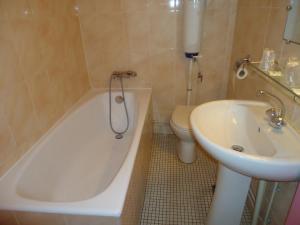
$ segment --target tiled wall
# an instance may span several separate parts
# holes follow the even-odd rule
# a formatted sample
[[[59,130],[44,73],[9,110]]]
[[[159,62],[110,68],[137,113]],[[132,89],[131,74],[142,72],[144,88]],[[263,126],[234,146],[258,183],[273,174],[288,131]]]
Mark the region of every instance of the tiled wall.
[[[236,24],[237,28],[235,31],[234,46],[232,54],[232,58],[243,57],[248,54],[250,54],[253,60],[259,60],[262,54],[263,48],[271,48],[275,50],[278,58],[280,58],[294,55],[300,57],[300,46],[292,44],[288,45],[282,40],[284,31],[287,12],[286,7],[288,4],[289,0],[255,0],[251,1],[245,0],[239,0]]]
[[[300,58],[300,45],[292,44],[288,45],[282,40],[287,13],[286,8],[288,0],[239,0],[236,20],[236,24],[232,54],[232,66],[237,59],[250,54],[253,60],[260,60],[264,48],[271,48],[275,50],[279,58],[285,58],[288,56],[296,56]],[[267,100],[269,99],[257,99],[256,92],[259,89],[266,89],[278,96],[284,101],[287,109],[287,118],[291,124],[300,132],[300,104],[296,104],[289,95],[276,86],[271,84],[252,71],[246,80],[236,80],[233,75],[231,66],[231,73],[228,91],[228,98]],[[280,189],[277,191],[271,213],[271,225],[283,225],[296,187],[296,182],[280,183]],[[273,183],[269,182],[267,192],[262,211],[260,216],[264,217],[265,212],[270,196]],[[254,182],[254,188],[256,182]]]
[[[80,18],[89,74],[93,87],[107,87],[110,74],[114,70],[127,68],[138,71],[138,78],[126,82],[126,86],[146,87],[153,87],[153,99],[154,121],[162,123],[168,123],[172,112],[176,104],[185,104],[186,74],[186,61],[183,56],[182,43],[182,34],[183,0],[79,0]],[[220,98],[225,96],[227,84],[227,75],[235,15],[236,0],[207,0],[207,9],[205,15],[202,49],[201,70],[205,76],[202,85],[195,77],[194,84],[194,104]]]
[[[35,0],[0,0],[0,175],[4,173],[8,168],[28,150],[30,146],[54,124],[78,99],[89,87],[88,77],[83,52],[78,19],[74,10],[74,0],[53,0],[49,1]]]

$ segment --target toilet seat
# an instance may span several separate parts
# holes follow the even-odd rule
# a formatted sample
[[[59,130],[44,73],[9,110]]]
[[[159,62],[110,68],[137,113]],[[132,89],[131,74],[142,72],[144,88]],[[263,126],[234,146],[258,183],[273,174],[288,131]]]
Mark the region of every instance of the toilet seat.
[[[191,132],[192,131],[190,123],[190,115],[192,111],[196,106],[192,106],[178,105],[172,114],[171,121],[172,125],[176,126],[178,129],[183,130],[187,132]]]

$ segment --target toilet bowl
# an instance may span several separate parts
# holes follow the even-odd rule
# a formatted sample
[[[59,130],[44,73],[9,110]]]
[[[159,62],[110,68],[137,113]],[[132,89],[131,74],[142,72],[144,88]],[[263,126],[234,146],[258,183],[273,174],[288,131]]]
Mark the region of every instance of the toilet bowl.
[[[196,107],[194,106],[189,106],[177,105],[173,113],[170,121],[170,125],[175,134],[179,139],[179,144],[178,142],[177,150],[178,156],[181,161],[185,163],[192,163],[196,158],[196,151],[195,146],[196,142],[195,142],[190,124],[189,118],[192,110]]]

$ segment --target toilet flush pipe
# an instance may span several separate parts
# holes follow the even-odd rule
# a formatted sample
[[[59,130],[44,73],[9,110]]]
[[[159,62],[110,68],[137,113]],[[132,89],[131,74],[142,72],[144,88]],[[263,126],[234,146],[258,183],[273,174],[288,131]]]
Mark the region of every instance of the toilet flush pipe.
[[[193,69],[194,59],[192,58],[190,59],[189,60],[188,76],[187,89],[187,98],[186,103],[188,106],[191,105],[192,89],[192,81]]]

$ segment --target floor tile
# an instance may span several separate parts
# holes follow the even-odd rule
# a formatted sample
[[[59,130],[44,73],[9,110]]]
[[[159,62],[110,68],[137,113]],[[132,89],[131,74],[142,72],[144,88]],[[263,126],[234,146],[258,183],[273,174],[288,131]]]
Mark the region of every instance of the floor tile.
[[[209,157],[204,151],[199,150],[197,160],[191,164],[185,164],[179,161],[176,154],[176,148],[177,138],[173,135],[164,135],[156,134],[154,140],[149,174],[143,211],[142,216],[141,225],[204,225],[213,195],[212,186],[216,181],[216,162]],[[241,225],[249,225],[251,220],[251,214],[248,209],[245,209]]]

